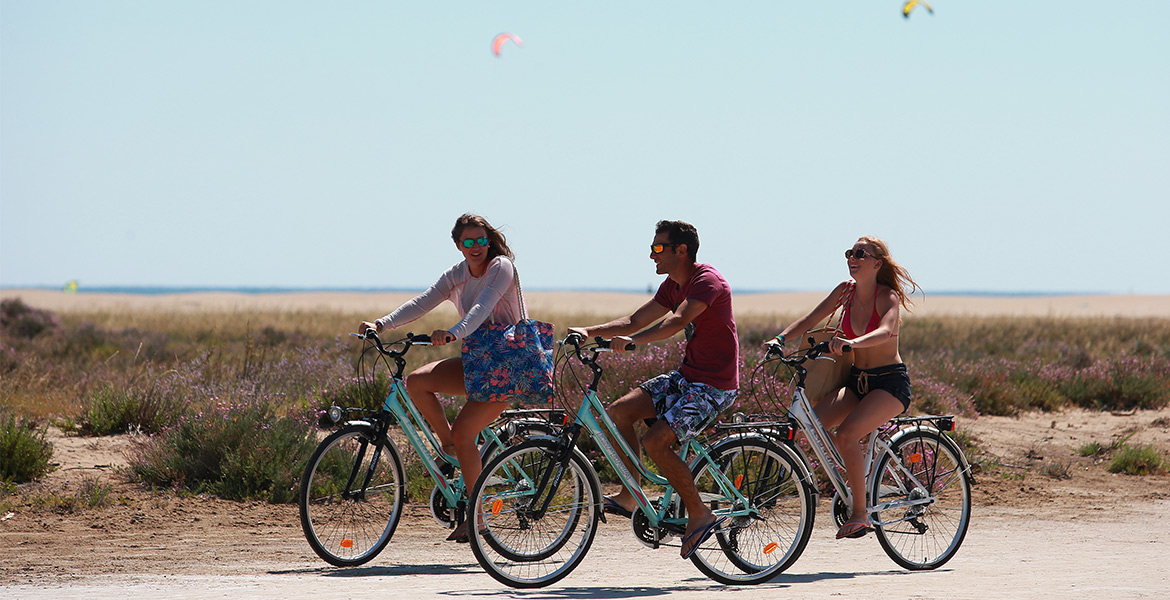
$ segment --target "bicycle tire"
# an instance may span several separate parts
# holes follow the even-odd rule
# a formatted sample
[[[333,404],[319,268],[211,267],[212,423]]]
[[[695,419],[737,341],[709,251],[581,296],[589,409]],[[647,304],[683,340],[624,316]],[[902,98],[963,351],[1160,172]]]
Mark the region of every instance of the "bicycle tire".
[[[806,476],[806,469],[797,456],[760,435],[735,435],[716,443],[709,452],[713,462],[701,462],[692,467],[692,474],[701,496],[713,511],[741,510],[733,496],[724,493],[711,469],[718,468],[747,501],[754,515],[733,517],[696,551],[691,560],[709,578],[730,585],[748,585],[766,582],[788,568],[799,558],[811,536],[816,513],[815,490]]]
[[[970,482],[961,451],[955,443],[943,434],[930,430],[920,430],[905,435],[893,443],[892,451],[919,482],[933,493],[935,500],[929,504],[883,508],[887,502],[925,498],[928,490],[912,486],[899,470],[889,454],[884,455],[876,467],[879,476],[872,480],[870,494],[874,508],[871,513],[876,535],[884,551],[899,565],[910,570],[931,570],[943,565],[953,557],[962,543],[970,523],[971,509]]]
[[[471,491],[469,541],[478,562],[496,581],[515,588],[545,587],[564,578],[580,564],[594,540],[600,515],[600,483],[590,463],[577,449],[573,448],[565,461],[555,460],[562,450],[556,440],[535,439],[513,446],[494,457],[484,469]],[[566,467],[545,512],[540,510],[549,494],[540,493],[539,484],[550,469],[557,469],[562,464]]]
[[[405,481],[400,455],[392,442],[369,425],[352,425],[343,428],[325,438],[313,452],[302,476],[299,497],[301,525],[307,541],[316,554],[331,565],[344,567],[365,564],[379,554],[389,542],[401,517],[404,499]],[[369,485],[363,485],[369,475]]]
[[[503,449],[525,441],[534,435],[543,435],[555,438],[557,432],[555,427],[543,419],[523,418],[505,424],[498,429],[496,433],[503,443],[503,448],[493,440],[483,445],[480,449],[481,460],[485,464]]]
[[[508,561],[519,562],[535,562],[550,558],[564,546],[572,536],[567,534],[575,529],[583,512],[575,503],[568,512],[568,518],[563,520],[565,524],[562,529],[563,535],[554,538],[543,546],[538,546],[528,549],[515,548],[496,535],[483,535],[483,540],[495,551]],[[583,493],[583,481],[577,479],[573,497],[580,497]]]

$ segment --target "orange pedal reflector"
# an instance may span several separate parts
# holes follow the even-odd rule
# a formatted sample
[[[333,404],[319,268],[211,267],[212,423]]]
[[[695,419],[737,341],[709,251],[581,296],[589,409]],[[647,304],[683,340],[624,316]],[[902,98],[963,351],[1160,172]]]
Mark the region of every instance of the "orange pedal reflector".
[[[734,484],[737,490],[740,489],[743,481],[744,476],[741,474],[736,476]]]
[[[909,463],[920,463],[923,459],[923,455],[920,453],[912,453],[907,459]]]
[[[354,544],[353,540],[349,539],[344,539],[340,542],[340,546],[344,548],[351,548]]]
[[[491,507],[491,511],[493,515],[498,515],[502,508],[502,500],[498,498],[493,500]]]
[[[778,543],[773,542],[766,545],[763,551],[765,554],[769,554],[773,552],[778,548]]]

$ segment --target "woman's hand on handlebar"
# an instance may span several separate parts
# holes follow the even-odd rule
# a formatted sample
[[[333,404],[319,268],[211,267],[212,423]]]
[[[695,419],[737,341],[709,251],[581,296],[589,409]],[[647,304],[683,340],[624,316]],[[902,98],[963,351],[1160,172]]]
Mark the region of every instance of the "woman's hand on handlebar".
[[[368,329],[372,329],[376,332],[379,332],[380,330],[376,323],[372,322],[368,322],[362,321],[357,330],[360,335],[364,337]]]
[[[851,340],[838,336],[834,336],[829,342],[829,350],[831,354],[840,356],[845,352],[851,351],[853,342]]]
[[[447,330],[437,329],[430,334],[430,340],[433,346],[440,347],[452,342],[455,340],[455,336]]]

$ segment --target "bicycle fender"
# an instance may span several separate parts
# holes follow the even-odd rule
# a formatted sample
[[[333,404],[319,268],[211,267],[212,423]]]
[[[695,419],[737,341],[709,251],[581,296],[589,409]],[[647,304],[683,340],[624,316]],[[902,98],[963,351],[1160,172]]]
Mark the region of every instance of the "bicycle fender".
[[[788,456],[801,469],[800,478],[804,480],[810,480],[814,485],[814,490],[818,490],[816,476],[809,467],[809,462],[802,452],[797,448],[795,450],[788,440],[780,441],[777,437],[769,436],[766,432],[746,432],[733,434],[719,440],[708,449],[708,453],[712,461],[718,462],[723,452],[723,446],[739,444],[746,440],[750,440],[766,442],[777,447],[780,451]],[[694,459],[689,467],[692,471],[698,465],[698,459]],[[817,492],[813,502],[819,502],[819,492]]]
[[[953,445],[954,449],[962,462],[963,472],[969,483],[974,483],[971,464],[963,451],[957,442],[935,427],[918,425],[904,428],[900,430],[890,437],[889,444],[892,447],[903,437],[910,434],[925,431],[936,435]]]

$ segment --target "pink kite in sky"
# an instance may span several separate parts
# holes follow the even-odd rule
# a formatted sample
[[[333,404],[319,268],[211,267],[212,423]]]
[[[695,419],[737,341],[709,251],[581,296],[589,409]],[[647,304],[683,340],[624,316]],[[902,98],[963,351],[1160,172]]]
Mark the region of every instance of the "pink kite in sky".
[[[518,47],[522,47],[523,43],[521,38],[511,33],[506,32],[496,35],[492,42],[492,51],[495,56],[500,56],[502,47],[506,42],[510,40]]]

